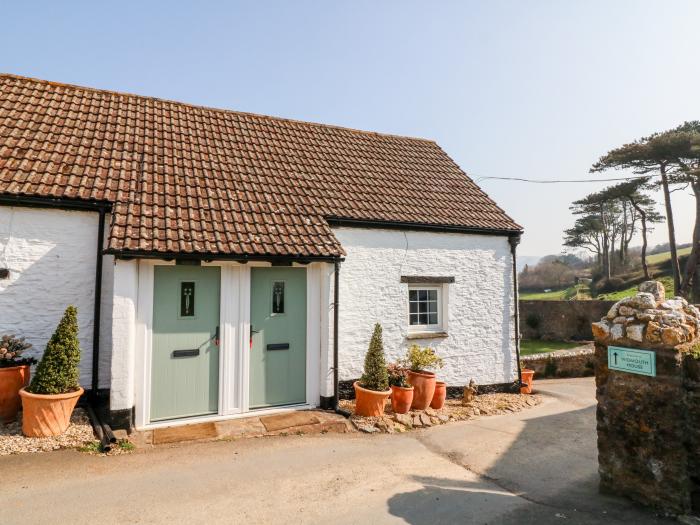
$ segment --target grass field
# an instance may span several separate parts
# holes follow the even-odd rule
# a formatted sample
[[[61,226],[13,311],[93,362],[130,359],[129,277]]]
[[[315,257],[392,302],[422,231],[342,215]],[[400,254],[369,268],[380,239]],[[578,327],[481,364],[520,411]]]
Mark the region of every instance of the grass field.
[[[522,300],[583,300],[590,299],[590,294],[587,287],[584,285],[579,285],[559,290],[553,290],[549,292],[521,292],[519,298]]]
[[[661,253],[647,256],[647,263],[650,265],[655,265],[666,261],[670,259],[670,252],[663,252]],[[678,257],[689,255],[692,247],[687,247],[678,250]]]
[[[567,289],[561,290],[553,290],[549,292],[521,292],[519,296],[520,300],[564,300]]]
[[[583,343],[576,343],[556,341],[528,340],[521,340],[521,355],[531,355],[539,353],[543,353],[566,349],[571,349],[579,346]]]
[[[598,295],[596,299],[603,300],[617,301],[621,299],[635,295],[637,292],[637,285],[635,285],[622,290]],[[666,290],[668,296],[673,296],[673,278],[669,276],[663,276],[656,279],[662,282]]]

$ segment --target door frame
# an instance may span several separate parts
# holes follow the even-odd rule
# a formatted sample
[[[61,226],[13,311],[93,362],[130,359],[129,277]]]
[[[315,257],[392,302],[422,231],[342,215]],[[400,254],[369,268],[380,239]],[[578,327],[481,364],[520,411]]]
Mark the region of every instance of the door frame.
[[[144,429],[189,424],[198,422],[254,416],[315,407],[319,405],[321,377],[321,354],[323,334],[329,335],[328,316],[322,307],[323,275],[323,263],[313,263],[306,265],[292,265],[306,270],[307,302],[306,341],[306,402],[301,404],[249,411],[249,343],[250,331],[251,267],[272,267],[268,262],[252,262],[245,264],[227,261],[202,262],[201,266],[217,266],[221,268],[220,296],[219,393],[217,414],[154,422],[150,422],[154,280],[154,266],[173,266],[176,262],[153,259],[138,259],[138,283],[136,313],[136,337],[134,370],[135,386],[135,425],[137,429]]]

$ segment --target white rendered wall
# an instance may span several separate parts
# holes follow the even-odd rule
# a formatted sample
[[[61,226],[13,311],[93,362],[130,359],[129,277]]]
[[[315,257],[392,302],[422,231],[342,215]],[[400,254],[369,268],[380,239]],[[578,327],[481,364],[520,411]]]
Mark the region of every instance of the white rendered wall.
[[[130,409],[134,406],[136,381],[135,370],[136,327],[138,292],[138,260],[117,260],[113,272],[113,300],[111,324],[112,336],[110,410],[117,410]]]
[[[384,347],[388,361],[404,356],[407,348],[414,343],[433,347],[444,360],[445,366],[437,375],[450,386],[461,386],[474,379],[477,384],[493,384],[511,382],[516,378],[512,269],[512,261],[507,237],[478,235],[352,228],[333,228],[334,232],[347,253],[340,272],[339,364],[341,381],[361,377],[365,355],[375,322],[382,323]],[[455,283],[448,285],[448,337],[439,339],[408,340],[408,285],[400,282],[401,275],[455,277]]]
[[[79,337],[82,353],[80,368],[80,380],[83,387],[91,387],[92,347],[94,303],[94,283],[98,217],[97,212],[67,211],[62,210],[0,206],[0,268],[10,269],[10,278],[0,280],[0,334],[14,334],[24,337],[35,346],[27,354],[40,358],[66,307],[72,304],[78,308]],[[102,312],[100,355],[100,387],[109,388],[111,357],[111,321],[112,257],[104,257],[103,273]]]

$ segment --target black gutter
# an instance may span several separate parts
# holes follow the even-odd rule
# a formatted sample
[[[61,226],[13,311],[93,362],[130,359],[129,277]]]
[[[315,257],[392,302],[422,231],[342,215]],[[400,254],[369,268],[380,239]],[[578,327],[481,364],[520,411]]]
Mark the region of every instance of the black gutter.
[[[153,251],[123,250],[108,249],[103,253],[113,255],[118,258],[123,259],[137,258],[150,259],[177,260],[197,260],[201,261],[220,260],[224,260],[240,262],[245,264],[250,261],[263,261],[270,262],[308,264],[312,262],[334,262],[343,259],[339,256],[311,256],[289,255],[255,255],[235,254],[201,253],[163,252]]]
[[[520,351],[520,340],[519,317],[519,293],[518,286],[516,249],[521,239],[520,235],[512,235],[509,239],[510,249],[511,249],[513,272],[513,286],[514,308],[514,330],[516,353],[518,377],[518,390],[523,386],[521,370]]]
[[[340,261],[336,260],[334,264],[334,305],[333,309],[334,315],[333,326],[334,324],[333,335],[333,374],[334,390],[333,401],[335,413],[342,415],[347,418],[353,414],[339,407],[339,288],[340,280],[339,276],[340,270]]]
[[[0,204],[4,204],[19,207],[48,208],[53,208],[77,211],[90,211],[109,210],[113,207],[109,201],[87,200],[62,198],[58,197],[44,197],[28,196],[5,194],[0,194]]]
[[[476,234],[474,235],[507,236],[520,235],[523,230],[489,228],[471,227],[447,225],[393,221],[368,220],[347,218],[332,216],[327,216],[326,220],[330,226],[342,226],[362,228],[390,229],[455,233]]]

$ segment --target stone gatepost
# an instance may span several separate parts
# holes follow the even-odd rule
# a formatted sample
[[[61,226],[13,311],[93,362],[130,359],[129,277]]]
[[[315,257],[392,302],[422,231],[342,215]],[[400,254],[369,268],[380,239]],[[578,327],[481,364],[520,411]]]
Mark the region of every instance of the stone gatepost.
[[[621,300],[612,306],[606,317],[592,325],[596,346],[597,423],[600,484],[601,491],[623,495],[644,504],[675,514],[685,514],[700,511],[700,362],[700,311],[682,298],[666,299],[662,283],[651,281],[640,284],[638,295]]]

